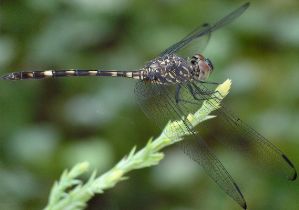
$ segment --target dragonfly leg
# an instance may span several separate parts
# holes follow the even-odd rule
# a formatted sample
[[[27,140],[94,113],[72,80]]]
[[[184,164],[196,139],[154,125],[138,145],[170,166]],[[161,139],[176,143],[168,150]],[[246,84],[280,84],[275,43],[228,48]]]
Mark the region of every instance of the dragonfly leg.
[[[191,104],[199,104],[196,102],[194,102],[183,99],[180,98],[180,91],[182,87],[181,85],[177,85],[176,87],[175,94],[175,101],[178,105],[180,103],[178,102],[183,102]],[[194,98],[198,101],[199,100],[194,97],[196,97],[191,86],[190,85],[191,89],[191,90],[189,89],[190,92]]]
[[[196,96],[192,87],[189,83],[187,86],[189,90],[189,91],[195,100],[198,100],[197,96]]]
[[[199,87],[194,83],[192,83],[193,86],[192,89],[194,86],[196,94],[197,95],[201,96],[205,99],[203,100],[211,99],[218,99],[223,98],[223,97],[219,91],[213,91],[209,90],[205,87],[201,88]],[[202,100],[204,99],[200,99]]]
[[[197,105],[201,105],[200,101],[207,100],[215,98],[219,98],[214,94],[218,92],[217,91],[203,90],[202,91],[199,87],[195,86],[195,89],[191,84],[187,84],[186,86],[193,99],[191,99],[181,98],[180,95],[182,87],[181,85],[177,85],[176,87],[175,94],[175,101],[178,105],[180,101],[181,102],[186,103]]]
[[[215,91],[204,91],[199,88],[196,85],[195,88],[196,88],[195,91],[191,84],[188,84],[187,86],[189,90],[189,91],[195,100],[205,100],[214,98],[216,96],[211,96],[217,92]]]
[[[198,105],[200,103],[196,102],[203,99],[199,99],[195,94],[191,85],[188,84],[187,86],[189,91],[190,92],[192,96],[196,101],[193,101],[180,98],[180,91],[182,87],[181,85],[177,85],[175,93],[175,101],[178,105],[179,102],[182,102],[192,104]]]
[[[210,84],[214,85],[218,85],[221,83],[209,81],[197,80],[195,81],[198,81],[200,83]]]
[[[177,85],[175,93],[175,102],[178,104],[180,100],[180,96],[179,96],[181,88],[181,85]]]

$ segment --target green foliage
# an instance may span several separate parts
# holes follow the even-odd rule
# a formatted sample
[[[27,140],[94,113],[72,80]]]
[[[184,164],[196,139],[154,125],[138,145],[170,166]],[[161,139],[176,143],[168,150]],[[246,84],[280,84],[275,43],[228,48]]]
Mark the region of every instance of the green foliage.
[[[77,163],[86,161],[101,174],[131,149],[132,145],[144,145],[143,140],[159,132],[144,115],[135,102],[133,91],[133,81],[104,78],[68,78],[51,80],[10,82],[0,81],[0,209],[10,210],[41,209],[44,205],[53,181],[64,168],[70,168]],[[203,23],[212,23],[245,2],[223,0],[219,1],[177,0],[143,1],[137,0],[76,0],[72,1],[60,0],[28,0],[24,1],[10,0],[0,0],[0,74],[22,70],[36,70],[78,68],[135,70],[141,67],[150,59]],[[293,0],[283,1],[270,0],[266,1],[252,1],[249,9],[233,23],[212,34],[210,41],[205,50],[197,49],[211,60],[215,67],[210,79],[217,82],[229,77],[235,82],[229,96],[225,100],[225,105],[247,123],[257,130],[284,151],[297,167],[299,162],[298,130],[299,50],[299,1]],[[187,209],[236,210],[240,208],[208,178],[197,165],[190,161],[175,147],[167,148],[167,156],[158,166],[130,174],[131,182],[123,182],[121,186],[110,190],[98,199],[93,199],[88,209],[99,209],[111,200],[118,203],[120,209],[144,210]],[[295,210],[299,209],[298,203],[299,191],[298,182],[292,183],[277,179],[274,173],[268,176],[252,166],[250,161],[245,161],[243,155],[215,144],[215,153],[240,186],[250,208],[278,210],[284,209]],[[224,135],[222,128],[213,126],[212,119],[201,132],[206,133],[218,132]],[[213,140],[205,139],[210,143],[214,145]]]
[[[76,165],[69,171],[65,170],[62,175],[59,181],[54,184],[49,198],[49,202],[47,206],[44,210],[63,210],[68,209],[77,210],[84,209],[86,206],[88,201],[96,194],[101,194],[106,190],[114,187],[119,182],[127,179],[126,174],[131,171],[156,165],[163,159],[164,154],[159,151],[166,147],[183,140],[185,135],[193,135],[186,129],[182,134],[181,129],[174,129],[184,123],[181,121],[175,121],[167,124],[158,138],[149,140],[145,147],[138,151],[136,151],[136,147],[133,148],[128,155],[119,161],[112,169],[98,177],[96,177],[96,173],[94,171],[86,183],[82,183],[78,178],[82,173],[87,172],[89,165],[87,162],[80,163]],[[220,107],[221,100],[217,100],[212,98],[208,101],[204,101],[202,107],[194,113],[190,113],[187,117],[193,127],[197,126],[199,123],[214,117],[209,115],[211,112]],[[214,94],[218,96],[221,95],[222,99],[227,95],[232,81],[228,80],[217,87]]]

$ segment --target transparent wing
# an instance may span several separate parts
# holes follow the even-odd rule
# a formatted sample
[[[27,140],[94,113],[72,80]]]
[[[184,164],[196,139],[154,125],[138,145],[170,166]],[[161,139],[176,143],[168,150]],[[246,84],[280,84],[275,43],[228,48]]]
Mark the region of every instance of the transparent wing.
[[[198,28],[193,31],[181,40],[168,48],[161,53],[160,56],[162,56],[166,54],[170,54],[175,53],[179,50],[180,50],[186,47],[193,40],[203,36],[208,35],[210,36],[212,32],[230,23],[235,19],[238,17],[249,7],[250,3],[248,2],[221,19],[214,24],[210,25],[205,25]]]
[[[191,55],[193,55],[199,52],[203,52],[204,50],[207,46],[210,40],[211,36],[211,32],[208,30],[211,26],[210,24],[206,23],[202,25],[194,30],[184,38],[184,39],[177,43],[173,45],[162,53],[162,54],[159,55],[162,56],[168,54],[175,53],[183,57],[188,57]],[[202,35],[200,39],[193,39],[192,45],[190,45],[187,47],[183,47],[175,51],[172,51],[177,48],[182,44],[181,41],[186,40],[196,35],[199,31],[205,31],[207,32],[203,35]]]
[[[135,93],[140,106],[149,119],[150,119],[159,126],[163,128],[169,120],[177,124],[174,133],[183,134],[186,128],[194,135],[189,136],[181,143],[181,147],[185,153],[193,160],[200,164],[206,172],[219,186],[223,190],[241,206],[246,210],[246,202],[238,186],[219,160],[217,158],[211,151],[199,134],[194,130],[192,128],[189,121],[185,118],[183,125],[178,122],[182,120],[182,116],[186,116],[190,113],[192,113],[199,108],[197,104],[191,104],[185,103],[177,104],[175,100],[176,87],[149,83],[146,83],[141,81],[136,84]],[[180,93],[186,97],[191,96],[188,93],[188,88],[184,86],[181,90]]]
[[[296,170],[294,166],[287,156],[279,149],[259,133],[252,128],[244,122],[231,111],[229,110],[222,104],[220,109],[215,110],[216,119],[218,126],[224,131],[219,135],[213,134],[219,141],[227,145],[231,148],[240,151],[242,151],[242,155],[246,155],[260,163],[267,168],[273,169],[286,176],[290,180],[295,180],[297,176]],[[209,99],[211,91],[202,83],[192,84],[193,94],[193,98],[190,99],[190,96],[187,100],[182,99],[182,103],[190,103],[194,105],[196,104],[200,105],[202,100]],[[207,102],[211,103],[210,101]]]

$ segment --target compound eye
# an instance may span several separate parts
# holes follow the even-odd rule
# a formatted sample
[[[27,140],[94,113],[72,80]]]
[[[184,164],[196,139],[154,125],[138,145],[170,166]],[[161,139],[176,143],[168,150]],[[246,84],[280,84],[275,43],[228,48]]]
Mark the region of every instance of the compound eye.
[[[191,61],[190,61],[192,65],[194,65],[198,63],[198,57],[196,56],[192,56]]]
[[[206,63],[208,64],[212,71],[214,68],[214,67],[211,61],[207,58],[206,60],[205,58]]]

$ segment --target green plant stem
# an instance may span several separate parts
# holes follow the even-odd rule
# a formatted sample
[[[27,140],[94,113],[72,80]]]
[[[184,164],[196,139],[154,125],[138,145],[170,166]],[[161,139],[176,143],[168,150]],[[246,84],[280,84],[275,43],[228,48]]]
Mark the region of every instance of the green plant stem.
[[[176,133],[176,127],[183,123],[183,121],[175,121],[167,124],[158,138],[149,140],[145,147],[138,151],[136,151],[136,147],[133,148],[128,155],[121,160],[110,170],[98,177],[96,177],[96,173],[93,172],[88,181],[84,183],[76,177],[88,171],[89,167],[89,163],[85,162],[77,164],[69,171],[64,171],[59,181],[56,182],[52,188],[48,203],[44,210],[65,210],[69,209],[76,210],[80,210],[85,208],[89,200],[96,194],[102,193],[106,190],[114,187],[119,182],[127,179],[126,174],[131,171],[134,170],[157,165],[164,156],[160,151],[164,148],[182,140],[185,135],[190,135],[190,131],[186,130]],[[228,94],[231,84],[231,80],[227,80],[217,87],[215,93],[217,97],[210,97],[209,101],[204,101],[202,106],[196,113],[190,113],[187,117],[193,127],[204,121],[214,117],[208,114],[220,107],[221,100]]]

